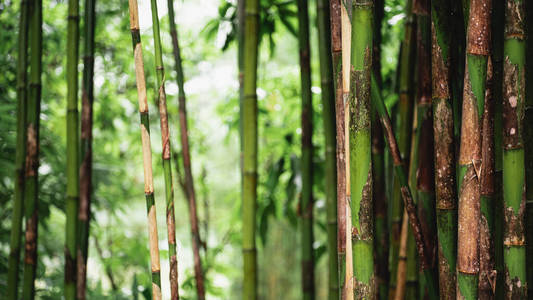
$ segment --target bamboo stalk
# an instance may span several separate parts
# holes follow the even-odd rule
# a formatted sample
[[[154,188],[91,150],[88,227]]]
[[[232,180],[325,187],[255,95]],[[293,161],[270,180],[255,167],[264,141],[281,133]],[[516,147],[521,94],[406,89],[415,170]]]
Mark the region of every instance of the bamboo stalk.
[[[92,138],[93,116],[93,103],[94,99],[93,92],[94,60],[94,50],[95,10],[96,0],[85,0],[85,29],[84,66],[82,90],[81,134],[81,154],[82,162],[80,168],[80,202],[78,214],[79,246],[77,253],[77,299],[86,300],[86,279],[89,236],[90,213],[92,190]]]
[[[244,45],[243,64],[244,70],[243,93],[242,116],[243,130],[242,134],[243,154],[243,166],[242,175],[243,179],[242,192],[243,206],[242,210],[243,216],[243,242],[242,246],[243,254],[243,270],[244,274],[243,287],[243,299],[257,299],[257,257],[255,239],[255,234],[257,190],[257,153],[258,143],[257,136],[258,132],[257,127],[257,100],[256,87],[258,56],[259,10],[259,0],[245,0],[245,7]]]
[[[404,37],[401,44],[401,51],[399,63],[399,101],[397,105],[397,117],[395,127],[398,141],[399,149],[402,158],[408,163],[410,150],[412,124],[414,103],[413,94],[413,90],[415,47],[414,37],[415,31],[415,21],[412,15],[412,0],[407,0],[405,10],[406,17],[405,22]],[[389,253],[390,257],[389,264],[390,274],[391,274],[389,291],[392,295],[396,289],[396,280],[399,244],[403,210],[401,197],[399,180],[396,176],[393,176],[393,185],[391,203],[389,206],[391,211],[390,249]]]
[[[479,221],[481,217],[480,207],[481,203],[480,193],[481,183],[481,167],[485,162],[481,153],[482,141],[482,120],[484,108],[487,71],[487,62],[490,51],[490,14],[491,4],[490,0],[471,0],[467,34],[467,53],[465,67],[460,153],[459,158],[459,189],[458,230],[457,279],[457,288],[458,296],[467,299],[474,299],[478,297],[479,274],[480,270],[479,259],[479,238],[480,230]]]
[[[374,245],[375,252],[374,256],[377,284],[377,298],[385,300],[388,299],[389,277],[388,263],[389,257],[389,238],[387,214],[387,206],[388,202],[386,192],[384,153],[384,143],[381,125],[375,108],[371,106],[372,112],[371,128],[372,148],[373,195],[374,223],[375,232]],[[381,86],[382,82],[381,73],[381,25],[384,14],[384,0],[375,0],[374,12],[373,53],[372,69],[377,82]]]
[[[26,148],[26,121],[27,91],[26,87],[27,83],[28,41],[29,15],[29,6],[28,1],[21,1],[18,42],[17,65],[17,122],[15,164],[13,209],[12,216],[10,239],[10,251],[8,261],[7,288],[7,300],[18,300],[18,284],[19,280],[21,235],[23,218],[24,189]]]
[[[341,71],[342,89],[343,121],[342,121],[344,132],[343,140],[344,142],[344,154],[345,192],[343,204],[344,204],[345,220],[344,228],[345,238],[345,260],[343,264],[341,261],[341,268],[345,268],[344,285],[344,292],[343,299],[354,299],[353,263],[352,246],[351,231],[352,225],[350,201],[351,201],[350,178],[350,162],[349,125],[349,113],[350,73],[351,41],[351,20],[352,0],[341,0],[341,47],[342,45],[341,59],[342,73]]]
[[[484,102],[484,109],[482,119],[482,159],[483,163],[481,167],[480,178],[480,190],[481,200],[480,206],[481,212],[479,244],[480,250],[479,298],[484,299],[494,299],[494,290],[496,278],[495,262],[494,257],[494,220],[495,182],[494,151],[494,121],[493,86],[493,74],[491,58],[489,56],[487,67],[487,73],[486,92]]]
[[[420,219],[426,248],[428,257],[427,258],[429,264],[427,272],[432,272],[434,277],[438,278],[437,265],[437,240],[435,200],[434,157],[433,153],[434,145],[432,107],[432,81],[431,76],[432,72],[431,63],[432,55],[430,7],[430,1],[426,0],[423,0],[414,2],[413,12],[417,18],[417,52],[418,72],[417,95],[417,120],[416,145],[413,147],[418,147],[417,151],[417,168],[413,169],[415,176],[414,181],[411,187],[417,189],[415,200],[418,206],[418,215]],[[422,273],[420,276],[420,297],[426,298],[434,291],[429,291],[428,286]]]
[[[66,300],[71,300],[76,298],[77,293],[76,278],[78,239],[78,227],[77,220],[79,196],[79,138],[78,123],[79,119],[78,106],[78,72],[79,38],[79,0],[68,0],[68,7],[67,38],[67,134],[67,189],[65,206],[66,216],[66,236],[65,259],[65,283],[64,292]]]
[[[455,179],[454,116],[453,118],[452,94],[456,91],[451,88],[451,71],[450,67],[451,53],[450,43],[452,35],[452,24],[449,15],[451,10],[449,2],[444,0],[435,0],[431,2],[432,26],[432,101],[433,111],[435,182],[438,247],[439,284],[440,294],[444,299],[456,299],[456,269],[457,229],[457,200]]]
[[[132,40],[135,65],[136,81],[138,97],[140,118],[140,124],[142,144],[144,177],[144,190],[146,199],[148,222],[148,228],[152,283],[152,300],[161,300],[160,260],[159,255],[156,210],[154,198],[151,151],[150,136],[149,114],[146,91],[146,83],[144,69],[144,64],[142,54],[142,48],[139,27],[138,7],[137,0],[129,0],[130,25]]]
[[[336,136],[335,113],[335,105],[333,71],[331,52],[331,40],[329,7],[328,6],[329,1],[323,0],[317,0],[317,20],[319,52],[320,61],[322,112],[325,136],[325,182],[327,219],[328,251],[328,299],[335,300],[339,300],[338,263],[336,250],[337,242],[337,219],[336,188],[337,184],[336,163]]]
[[[372,47],[373,1],[361,0],[353,0],[352,5],[352,25],[350,75],[349,119],[348,123],[349,133],[350,178],[349,182],[352,195],[350,203],[352,224],[351,229],[354,279],[354,299],[373,299],[376,295],[376,287],[373,258],[373,220],[372,185],[371,136],[370,89],[372,66]]]
[[[29,92],[27,107],[27,131],[25,183],[25,200],[24,204],[25,208],[26,229],[25,238],[25,251],[22,299],[27,300],[34,299],[35,293],[35,288],[34,284],[36,275],[37,257],[38,217],[37,213],[39,194],[38,176],[39,160],[39,137],[41,89],[42,36],[42,0],[33,0],[30,4],[30,13],[29,36],[31,54],[30,61],[30,69]]]
[[[341,0],[329,0],[330,8],[331,43],[332,57],[333,79],[335,90],[335,107],[336,129],[336,150],[337,188],[336,192],[337,200],[337,234],[338,286],[340,299],[344,299],[345,293],[344,287],[345,283],[346,257],[346,193],[345,144],[344,133],[345,129],[344,118],[343,88],[342,81],[342,43],[341,12],[342,8]]]
[[[394,300],[401,300],[405,299],[405,289],[406,285],[407,269],[407,250],[408,236],[409,228],[407,211],[404,208],[403,215],[403,220],[401,228],[400,239],[398,254],[398,260],[397,273],[396,277],[397,279],[396,288],[394,292]]]
[[[504,299],[503,244],[503,202],[502,179],[503,149],[503,143],[502,138],[503,130],[502,126],[503,112],[502,114],[503,105],[502,101],[498,101],[498,99],[503,99],[503,91],[502,87],[503,77],[504,19],[505,5],[505,1],[493,1],[492,18],[492,49],[491,58],[493,70],[493,83],[492,88],[493,92],[494,118],[494,152],[495,160],[494,165],[495,169],[494,180],[494,220],[494,254],[496,274],[495,291],[495,299]]]
[[[177,271],[177,262],[175,224],[174,199],[174,195],[171,162],[171,155],[170,132],[168,122],[168,115],[165,86],[165,76],[164,67],[162,59],[162,49],[160,37],[160,32],[157,2],[156,0],[151,0],[152,25],[154,41],[155,55],[155,65],[157,81],[157,101],[159,110],[162,144],[162,159],[165,184],[166,214],[166,219],[168,238],[170,271],[169,276],[171,295],[172,299],[179,299]],[[199,299],[204,300],[200,296],[204,294],[199,294]]]
[[[313,110],[312,106],[311,83],[310,57],[308,7],[306,0],[297,0],[298,10],[298,20],[299,30],[298,37],[300,64],[302,109],[301,116],[302,137],[301,135],[302,149],[301,167],[302,181],[302,187],[300,203],[301,213],[301,230],[302,252],[301,260],[302,268],[302,285],[303,299],[315,299],[313,242],[314,241],[313,230],[313,169],[312,164],[313,150],[312,139],[313,125],[312,120]]]
[[[384,129],[384,136],[393,158],[395,175],[400,179],[402,197],[416,244],[417,251],[420,263],[420,267],[423,272],[429,294],[430,299],[438,299],[436,279],[432,272],[428,271],[430,264],[427,259],[427,250],[425,244],[419,219],[416,212],[417,211],[408,183],[408,179],[404,168],[404,163],[400,155],[398,144],[394,135],[390,119],[384,103],[381,97],[379,90],[374,87],[378,86],[372,78],[372,102],[375,106],[380,116],[380,120]]]
[[[179,109],[180,137],[183,159],[184,178],[185,186],[187,191],[185,195],[188,200],[189,208],[189,213],[191,224],[191,229],[196,285],[198,299],[202,300],[205,299],[204,274],[200,254],[201,237],[200,237],[197,212],[196,195],[192,173],[187,121],[186,98],[184,88],[184,79],[181,55],[176,25],[174,21],[174,9],[172,0],[168,0],[168,4],[170,28],[173,45],[173,50],[175,61],[175,67],[177,75],[177,80],[179,91],[178,100],[179,98]],[[176,298],[178,293],[177,278],[177,269],[175,276],[175,286],[171,288],[176,290]]]
[[[525,233],[524,231],[526,202],[525,195],[524,144],[524,134],[525,82],[525,35],[524,18],[525,10],[523,1],[506,1],[505,16],[503,83],[503,188],[504,210],[504,262],[505,284],[505,297],[509,299],[522,299],[527,298],[526,261]]]

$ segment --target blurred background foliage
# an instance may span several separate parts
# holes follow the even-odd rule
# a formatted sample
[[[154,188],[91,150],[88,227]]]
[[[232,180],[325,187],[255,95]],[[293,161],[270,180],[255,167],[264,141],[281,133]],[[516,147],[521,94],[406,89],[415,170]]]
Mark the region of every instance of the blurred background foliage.
[[[149,256],[146,226],[140,135],[127,1],[97,1],[94,125],[94,190],[88,268],[88,299],[149,299],[150,290]],[[206,272],[208,299],[238,299],[241,291],[241,213],[239,151],[239,117],[236,34],[236,0],[177,0],[175,5],[186,80],[193,168],[197,189],[201,233],[207,245],[202,253]],[[259,123],[259,185],[258,190],[259,288],[261,299],[299,299],[300,269],[297,232],[298,200],[301,183],[299,165],[301,131],[300,126],[300,84],[296,33],[297,29],[295,0],[261,0],[261,39],[258,75]],[[63,285],[63,272],[66,124],[66,1],[44,0],[43,86],[42,91],[38,263],[36,294],[38,299],[61,299]],[[16,103],[16,55],[20,1],[0,1],[0,161],[0,295],[5,293],[14,174]],[[319,68],[315,22],[316,2],[310,0],[312,73],[314,113],[315,215],[315,236],[317,295],[320,300],[326,297],[325,206],[323,179],[324,141],[321,116]],[[150,109],[155,187],[162,270],[162,278],[168,278],[168,251],[164,213],[163,182],[159,123],[155,100],[155,74],[149,1],[140,1],[140,18]],[[400,38],[403,34],[403,0],[386,0],[382,52],[383,93],[390,108],[395,102],[395,76]],[[176,225],[180,295],[182,299],[195,299],[191,244],[187,204],[180,189],[176,191]],[[159,3],[172,143],[178,146],[177,89],[168,24],[166,0]],[[162,280],[164,299],[169,297],[168,280]]]

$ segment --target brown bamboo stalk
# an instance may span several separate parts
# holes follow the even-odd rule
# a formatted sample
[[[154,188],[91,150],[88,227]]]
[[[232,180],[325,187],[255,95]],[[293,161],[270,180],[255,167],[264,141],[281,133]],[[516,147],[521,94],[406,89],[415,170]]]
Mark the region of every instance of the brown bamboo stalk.
[[[342,53],[341,4],[341,0],[330,0],[330,7],[331,45],[335,92],[336,135],[337,167],[337,226],[338,230],[337,239],[337,246],[339,274],[339,289],[340,299],[344,299],[345,272],[346,268],[346,200],[345,154],[344,113],[342,71]]]

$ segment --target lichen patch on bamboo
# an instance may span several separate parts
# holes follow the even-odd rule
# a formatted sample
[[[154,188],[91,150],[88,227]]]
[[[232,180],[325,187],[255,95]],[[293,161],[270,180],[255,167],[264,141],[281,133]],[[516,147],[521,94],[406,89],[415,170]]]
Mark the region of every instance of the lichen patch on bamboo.
[[[523,146],[522,126],[524,117],[523,103],[524,99],[522,98],[525,94],[525,70],[517,65],[511,62],[508,56],[505,58],[504,65],[503,116],[503,137],[504,149],[510,150],[513,149],[522,148]]]
[[[504,33],[507,38],[512,38],[524,40],[525,36],[525,20],[524,11],[525,13],[524,4],[525,0],[523,1],[506,1],[505,16],[505,29]]]
[[[434,136],[435,158],[435,167],[436,183],[435,187],[436,197],[436,203],[437,209],[456,209],[455,178],[454,142],[453,141],[454,136],[453,127],[453,119],[451,105],[445,100],[434,100]]]
[[[525,193],[520,204],[518,211],[515,211],[512,206],[507,206],[504,202],[504,245],[508,247],[515,246],[523,246],[526,244],[525,233],[525,222],[523,221],[525,216],[525,206],[526,208]]]
[[[435,30],[434,22],[433,21],[431,27],[432,43],[432,97],[440,99],[450,99],[449,76],[449,61],[445,61],[442,51],[442,49],[438,42]]]

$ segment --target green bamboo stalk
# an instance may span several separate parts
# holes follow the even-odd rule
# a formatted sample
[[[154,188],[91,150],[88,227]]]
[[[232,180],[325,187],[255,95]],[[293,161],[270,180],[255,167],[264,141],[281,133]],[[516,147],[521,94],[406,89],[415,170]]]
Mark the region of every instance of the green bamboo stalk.
[[[384,143],[381,125],[374,107],[371,107],[372,111],[371,114],[372,118],[371,122],[372,154],[373,190],[374,226],[375,232],[374,245],[375,253],[374,257],[377,283],[377,298],[385,300],[388,299],[389,277],[388,263],[389,255],[389,238],[387,214],[387,202],[385,175],[384,154]],[[372,69],[377,81],[380,86],[382,85],[381,70],[381,27],[384,14],[384,0],[375,0],[374,10],[373,53]]]
[[[66,300],[71,300],[76,298],[77,293],[76,278],[78,239],[78,224],[77,220],[79,196],[79,127],[78,123],[79,119],[78,106],[78,72],[79,38],[79,0],[68,0],[67,46],[67,142],[67,181],[66,216],[66,236],[65,259],[65,284],[64,291]]]
[[[494,175],[495,171],[494,166],[494,121],[493,88],[493,77],[492,62],[489,56],[487,68],[487,77],[484,110],[482,118],[482,159],[483,163],[481,167],[480,180],[480,188],[481,200],[480,207],[481,211],[479,245],[480,250],[479,299],[494,299],[494,292],[493,287],[496,277],[494,254],[494,223],[495,179]]]
[[[313,241],[314,243],[313,230],[313,172],[312,161],[313,153],[312,136],[313,128],[312,117],[313,113],[311,89],[310,51],[309,40],[309,27],[308,6],[306,0],[298,0],[298,23],[299,27],[298,38],[300,63],[301,85],[302,110],[301,114],[302,138],[302,155],[301,162],[302,186],[300,203],[301,213],[301,230],[302,254],[301,258],[302,270],[302,285],[303,299],[315,299]]]
[[[525,234],[524,230],[525,222],[525,202],[524,137],[524,125],[523,121],[525,105],[525,48],[524,1],[506,1],[505,14],[504,56],[503,77],[503,196],[504,204],[504,262],[505,284],[505,297],[509,299],[527,299],[526,260]]]
[[[346,252],[346,196],[345,141],[344,110],[342,76],[342,50],[341,7],[341,0],[329,0],[330,8],[331,48],[333,75],[333,81],[335,89],[335,107],[336,129],[336,159],[337,179],[336,202],[337,208],[337,249],[338,271],[337,277],[338,279],[339,299],[344,299]]]
[[[406,16],[405,21],[404,38],[401,44],[401,53],[399,65],[399,101],[397,105],[397,117],[395,126],[400,153],[402,158],[408,163],[410,150],[413,112],[414,103],[413,94],[413,88],[415,48],[414,36],[415,32],[415,21],[412,15],[412,0],[407,0],[405,10]],[[403,209],[401,195],[399,192],[399,179],[393,175],[393,190],[390,208],[391,220],[389,262],[389,268],[391,277],[389,291],[392,295],[396,289],[399,244],[400,240]]]
[[[201,242],[197,212],[196,196],[191,166],[190,150],[188,132],[186,102],[184,87],[184,79],[181,55],[176,25],[174,21],[174,13],[173,2],[169,0],[168,3],[170,26],[171,35],[172,37],[175,62],[179,92],[178,98],[179,102],[180,138],[182,148],[184,176],[185,187],[187,191],[185,194],[188,200],[192,239],[194,263],[194,267],[198,299],[202,300],[205,299],[204,274],[200,253]],[[176,297],[177,295],[177,276],[175,281]]]
[[[459,186],[458,235],[457,274],[457,288],[458,296],[467,299],[477,299],[480,269],[479,262],[479,241],[481,210],[480,212],[481,198],[480,192],[481,184],[481,167],[485,162],[482,155],[482,121],[485,100],[488,56],[490,52],[490,18],[491,0],[471,0],[467,34],[467,42],[462,115],[461,142],[459,160]],[[469,228],[464,231],[460,228]]]
[[[157,81],[157,101],[159,108],[160,122],[162,142],[162,159],[165,182],[166,214],[166,220],[168,236],[169,256],[169,261],[170,267],[169,278],[171,289],[171,299],[178,299],[179,297],[177,278],[177,264],[176,243],[175,224],[174,201],[174,195],[171,162],[171,155],[170,132],[168,124],[168,116],[165,87],[165,76],[164,67],[162,59],[162,52],[157,4],[157,0],[151,0],[152,24],[155,53],[155,65]],[[199,299],[204,300],[202,299],[199,293]]]
[[[433,151],[434,147],[432,107],[432,93],[431,64],[432,56],[430,6],[430,1],[426,0],[414,2],[413,12],[417,17],[417,55],[418,71],[417,94],[417,118],[416,147],[418,147],[416,159],[418,163],[416,170],[412,169],[416,175],[412,187],[416,189],[416,195],[415,200],[418,206],[418,215],[421,221],[422,231],[425,238],[429,266],[427,271],[432,272],[434,277],[438,278],[437,265],[437,239],[435,203],[435,189]],[[427,298],[431,292],[423,275],[424,274],[420,274],[420,297]]]
[[[372,66],[372,47],[373,1],[361,0],[353,0],[352,5],[352,23],[350,77],[349,120],[349,136],[350,178],[349,182],[351,194],[352,244],[354,280],[354,299],[373,299],[376,295],[376,287],[373,258],[373,220],[372,185],[371,136],[370,89]]]
[[[456,298],[456,260],[457,238],[457,201],[455,179],[454,115],[453,117],[452,95],[455,91],[451,86],[451,52],[450,43],[452,35],[452,24],[449,15],[451,10],[449,1],[444,0],[433,0],[431,4],[432,26],[432,53],[433,57],[432,74],[432,95],[435,163],[435,186],[438,246],[439,286],[441,298],[450,300]]]
[[[245,0],[244,52],[243,63],[244,70],[242,116],[243,130],[242,134],[243,154],[243,170],[242,174],[243,180],[242,190],[243,208],[243,243],[242,247],[243,253],[243,299],[257,299],[257,257],[255,239],[255,234],[257,187],[257,153],[258,143],[257,136],[258,132],[257,127],[257,99],[256,88],[258,56],[259,10],[259,0]]]
[[[8,261],[7,300],[14,300],[18,299],[18,290],[19,275],[21,234],[23,218],[24,186],[24,178],[26,151],[26,121],[27,91],[26,87],[27,83],[27,64],[28,48],[29,6],[28,1],[21,1],[18,43],[17,72],[17,122],[16,145],[15,164],[13,209],[12,216],[10,240],[10,252]]]
[[[86,269],[88,253],[90,212],[92,191],[92,137],[93,115],[93,102],[94,98],[93,93],[94,59],[94,40],[96,16],[95,11],[96,0],[85,0],[85,29],[84,66],[82,90],[81,134],[81,154],[82,162],[80,168],[80,200],[78,216],[79,244],[77,255],[77,299],[86,300]]]
[[[412,196],[408,183],[408,178],[406,174],[404,163],[400,155],[399,147],[393,132],[391,122],[386,108],[379,91],[375,79],[372,79],[372,102],[380,116],[380,120],[384,129],[384,135],[391,153],[393,159],[395,175],[399,178],[402,197],[412,231],[416,244],[421,269],[423,272],[423,276],[426,283],[430,299],[438,299],[437,282],[433,273],[430,269],[430,263],[427,259],[427,255],[428,251],[422,231],[420,222],[417,213],[417,209]]]
[[[327,208],[328,262],[328,299],[335,300],[339,300],[339,293],[337,249],[337,198],[336,189],[337,185],[336,162],[336,135],[335,112],[335,105],[333,71],[331,52],[331,41],[330,22],[329,1],[325,0],[317,0],[317,22],[321,80],[321,86],[322,112],[325,136],[325,184]]]
[[[146,91],[146,83],[144,69],[144,64],[142,54],[142,49],[139,25],[138,7],[137,0],[129,0],[130,27],[132,39],[133,51],[135,63],[136,81],[138,97],[140,118],[140,124],[142,144],[144,177],[144,188],[147,210],[149,243],[151,266],[152,288],[152,300],[161,300],[160,257],[159,259],[158,237],[155,202],[154,197],[152,166],[149,115]]]
[[[27,154],[26,159],[24,204],[26,224],[23,287],[22,299],[27,300],[34,299],[35,293],[34,281],[36,276],[37,256],[38,218],[37,212],[38,202],[38,194],[39,140],[39,126],[41,91],[41,73],[42,51],[42,0],[34,0],[30,2],[30,13],[29,36],[31,54],[30,63],[29,95],[27,105],[27,141],[26,146]]]

